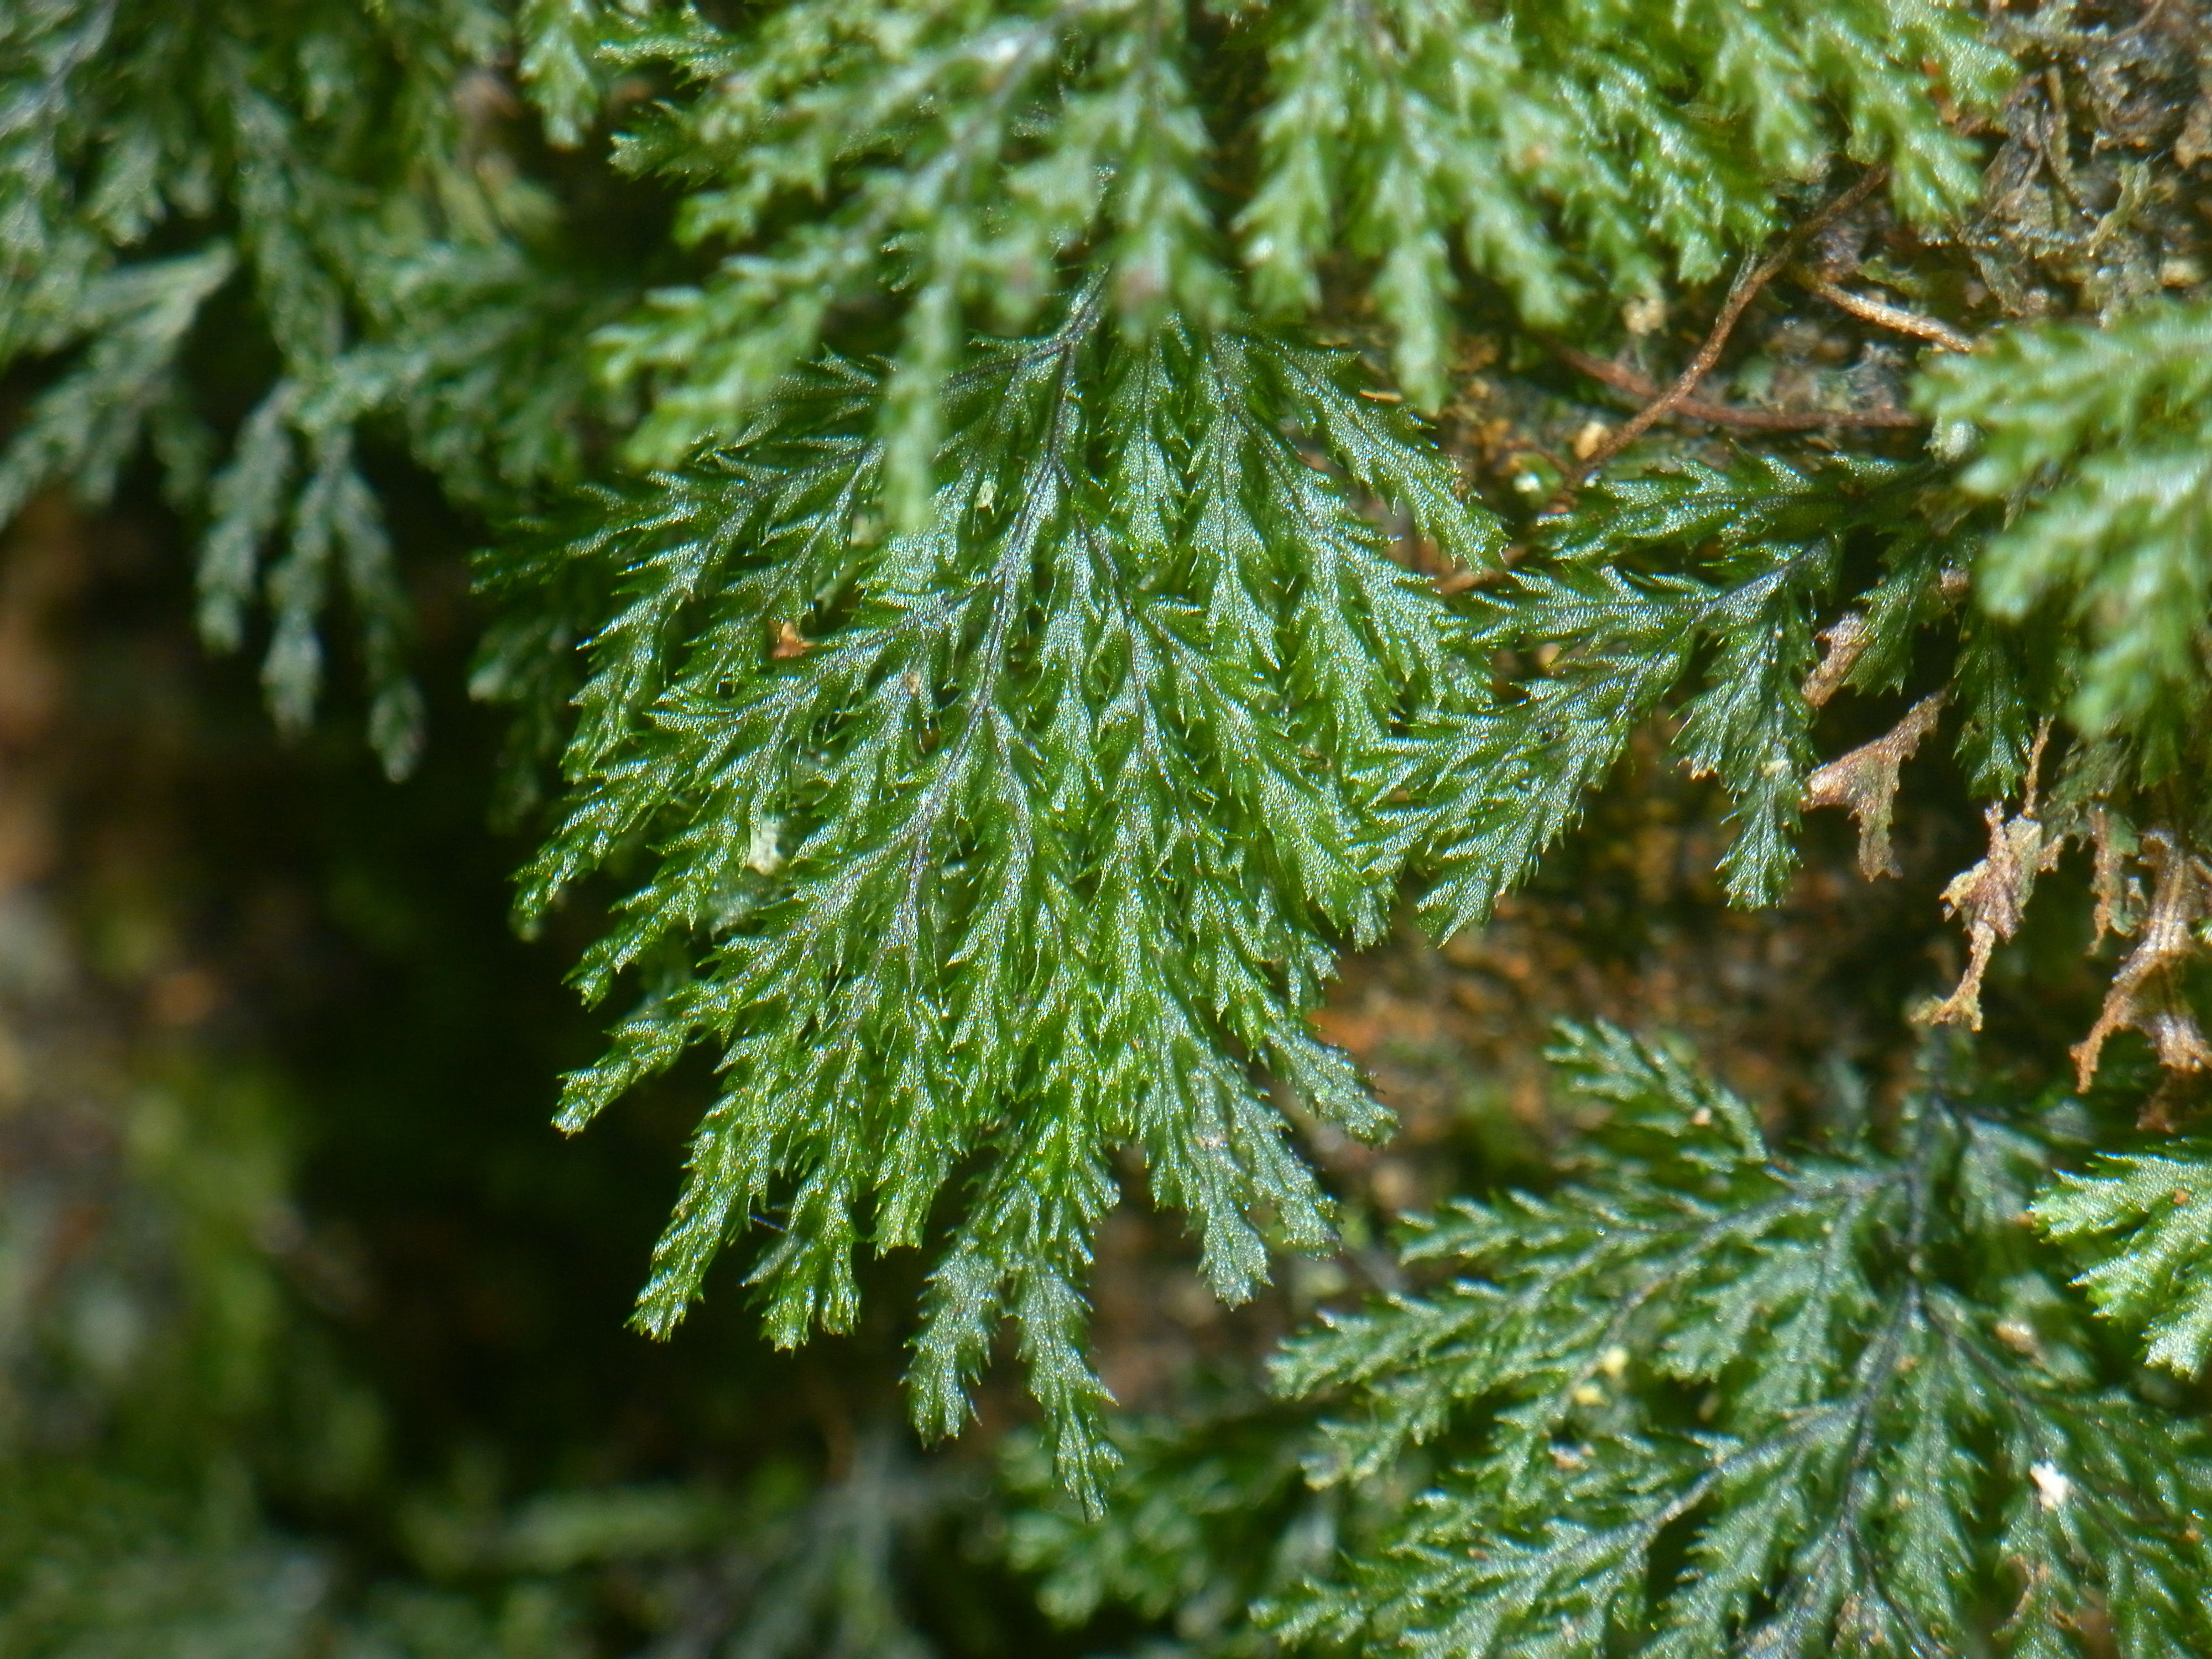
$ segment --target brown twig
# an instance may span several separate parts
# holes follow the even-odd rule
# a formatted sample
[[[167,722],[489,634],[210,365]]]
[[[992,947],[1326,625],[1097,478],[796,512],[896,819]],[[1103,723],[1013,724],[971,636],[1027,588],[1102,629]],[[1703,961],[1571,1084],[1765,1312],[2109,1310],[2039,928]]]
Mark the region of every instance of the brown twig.
[[[1689,363],[1665,391],[1594,450],[1561,489],[1566,496],[1660,420],[1678,409],[1717,363],[1735,325],[1764,286],[1793,261],[1799,248],[1822,228],[1861,203],[1887,179],[1887,168],[1878,165],[1785,236],[1779,248],[1755,264],[1748,260],[1733,284],[1708,337]]]
[[[1764,410],[1710,403],[1686,396],[1667,410],[1668,416],[1741,430],[1767,432],[1797,432],[1838,427],[1903,430],[1927,424],[1923,418],[1906,410]],[[1656,383],[1626,366],[1563,345],[1553,345],[1554,352],[1577,371],[1636,398],[1651,399],[1662,394]]]
[[[1929,341],[1946,350],[1963,353],[1972,349],[1973,341],[1942,322],[1845,289],[1817,272],[1802,269],[1793,274],[1813,295],[1863,320],[1890,330]]]

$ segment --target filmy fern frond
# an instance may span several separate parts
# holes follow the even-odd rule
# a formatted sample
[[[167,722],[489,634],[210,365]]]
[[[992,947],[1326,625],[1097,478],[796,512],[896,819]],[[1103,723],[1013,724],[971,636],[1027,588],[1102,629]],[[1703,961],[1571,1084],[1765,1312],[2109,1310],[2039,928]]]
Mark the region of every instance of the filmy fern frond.
[[[1272,1616],[1287,1633],[1396,1643],[1416,1653],[1485,1656],[1936,1655],[2000,1636],[2014,1654],[2087,1654],[2084,1625],[2104,1621],[2124,1655],[2184,1655],[2212,1639],[2201,1589],[2212,1566],[2199,1518],[2212,1494],[2212,1450],[2194,1422],[2163,1414],[2111,1376],[2017,1218],[2051,1155],[2037,1136],[1930,1088],[1905,1114],[1895,1150],[1784,1160],[1768,1151],[1747,1109],[1657,1049],[1604,1028],[1566,1032],[1562,1063],[1616,1112],[1585,1177],[1553,1194],[1458,1206],[1419,1236],[1410,1255],[1458,1275],[1443,1289],[1337,1319],[1287,1350],[1279,1379],[1291,1392],[1338,1391],[1316,1476],[1341,1480],[1432,1439],[1455,1461],[1385,1543],[1349,1562],[1346,1579],[1284,1599]]]
[[[605,337],[617,375],[652,377],[657,405],[632,444],[638,457],[664,463],[729,435],[792,366],[810,357],[840,304],[896,295],[902,341],[889,390],[893,483],[916,512],[937,427],[935,390],[961,359],[970,327],[1022,328],[1061,286],[1063,262],[1110,276],[1116,309],[1139,332],[1170,317],[1217,326],[1238,307],[1281,317],[1318,303],[1320,262],[1345,250],[1371,264],[1370,293],[1395,333],[1396,377],[1425,407],[1443,398],[1455,261],[1510,290],[1532,320],[1555,324],[1582,297],[1654,291],[1668,271],[1700,282],[1775,224],[1780,193],[1814,179],[1836,153],[1893,161],[1897,199],[1923,223],[1969,202],[1978,185],[1968,144],[1924,97],[1897,95],[1927,69],[1966,107],[1987,106],[2009,72],[1962,9],[1918,0],[1789,0],[1784,5],[1595,3],[1528,9],[1480,3],[1285,4],[1219,14],[1169,0],[1082,0],[1033,8],[797,0],[720,27],[694,13],[651,13],[614,49],[623,61],[677,74],[690,93],[626,137],[628,165],[666,173],[690,190],[683,234],[727,252],[712,276],[659,295],[649,313]]]
[[[1452,675],[1446,611],[1428,585],[1393,562],[1325,465],[1402,507],[1458,558],[1489,561],[1498,537],[1388,409],[1358,398],[1332,360],[1283,343],[1167,330],[1129,343],[1094,289],[1053,334],[998,346],[947,384],[949,439],[931,524],[914,535],[885,526],[878,372],[839,360],[791,384],[725,457],[604,503],[602,527],[546,562],[601,557],[621,567],[619,611],[597,639],[568,767],[578,787],[571,813],[529,876],[525,908],[538,912],[587,870],[642,855],[648,875],[580,975],[596,998],[626,969],[672,951],[698,969],[656,991],[617,1028],[609,1057],[569,1079],[562,1120],[571,1128],[699,1040],[720,1045],[726,1083],[695,1139],[690,1182],[640,1303],[639,1322],[663,1333],[679,1318],[721,1244],[765,1206],[782,1209],[784,1236],[753,1271],[779,1343],[854,1318],[853,1252],[917,1243],[948,1182],[969,1182],[932,1285],[912,1376],[922,1426],[951,1431],[1000,1316],[1018,1321],[1034,1389],[1050,1408],[1062,1469],[1088,1488],[1103,1451],[1091,1413],[1103,1391],[1084,1360],[1082,1284],[1091,1231],[1116,1192],[1107,1152],[1139,1149],[1158,1199],[1192,1212],[1215,1290],[1240,1300],[1267,1274],[1261,1210],[1282,1241],[1310,1247],[1328,1237],[1328,1207],[1254,1067],[1263,1066],[1325,1120],[1365,1135],[1384,1121],[1347,1064],[1304,1026],[1339,939],[1374,935],[1395,872],[1378,829],[1391,749],[1407,715]]]
[[[2069,714],[2091,736],[2124,732],[2142,781],[2153,784],[2202,759],[2212,595],[2212,307],[2176,301],[2153,304],[2100,330],[2076,325],[2011,328],[1972,356],[1936,366],[1921,384],[1920,403],[1960,443],[1980,443],[1959,483],[1971,496],[2008,501],[2018,512],[1991,539],[1978,568],[1984,603],[1997,616],[2015,619],[2047,605],[2081,629]]]
[[[1771,458],[1747,458],[1728,472],[1697,465],[1586,493],[1576,511],[1550,526],[1543,552],[1484,599],[1483,645],[1528,665],[1518,682],[1486,711],[1425,732],[1417,795],[1437,805],[1425,827],[1437,879],[1426,902],[1446,929],[1477,922],[1578,817],[1584,795],[1605,778],[1638,726],[1657,711],[1697,665],[1703,684],[1680,703],[1677,749],[1695,775],[1716,775],[1734,802],[1738,833],[1722,865],[1731,896],[1742,903],[1772,902],[1796,859],[1792,840],[1811,763],[1812,711],[1800,689],[1815,658],[1813,617],[1840,578],[1842,553],[1851,536],[1867,533],[1886,543],[1892,575],[1868,598],[1887,649],[1868,671],[1893,673],[1938,577],[1915,506],[1913,471],[1865,461],[1804,470]]]

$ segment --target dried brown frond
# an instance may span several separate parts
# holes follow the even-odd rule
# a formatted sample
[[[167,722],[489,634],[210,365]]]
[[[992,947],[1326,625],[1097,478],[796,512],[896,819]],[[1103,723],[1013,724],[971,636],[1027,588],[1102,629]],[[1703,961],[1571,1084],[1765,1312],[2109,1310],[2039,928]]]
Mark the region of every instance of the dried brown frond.
[[[2192,1073],[2212,1068],[2212,1049],[2186,1000],[2180,982],[2180,970],[2200,949],[2194,928],[2212,915],[2212,868],[2185,848],[2170,831],[2155,830],[2144,832],[2140,859],[2152,872],[2155,884],[2140,940],[2116,973],[2097,1022],[2085,1038],[2072,1049],[2079,1087],[2086,1090],[2095,1077],[2106,1039],[2124,1028],[2138,1030],[2152,1042],[2161,1066],[2170,1072]]]
[[[2094,855],[2092,890],[2096,900],[2094,937],[2089,950],[2094,955],[2107,936],[2133,937],[2141,921],[2142,896],[2139,882],[2124,873],[2124,861],[2136,851],[2134,834],[2123,823],[2116,825],[2109,808],[2101,803],[2092,810],[2089,821]]]
[[[2047,717],[2040,725],[2028,758],[2021,812],[2008,822],[1999,802],[1985,808],[1990,850],[1984,860],[1954,878],[1940,897],[1947,915],[1966,918],[1971,958],[1960,983],[1948,998],[1919,1010],[1913,1018],[1920,1024],[1961,1024],[1979,1031],[1983,1019],[1978,994],[1996,943],[2017,933],[2038,874],[2054,869],[2063,848],[2063,836],[2049,836],[2037,813],[2038,779],[2053,724]]]
[[[1859,830],[1858,867],[1867,879],[1900,874],[1893,853],[1889,834],[1902,765],[1936,726],[1947,697],[1940,691],[1920,701],[1891,732],[1820,767],[1807,780],[1806,806],[1839,806],[1850,810]],[[1848,650],[1844,641],[1844,624],[1859,621],[1850,614],[1830,631],[1830,653],[1808,685],[1806,699],[1818,706],[1833,689],[1831,684],[1816,698],[1814,682],[1826,678],[1839,658],[1845,659],[1833,676],[1838,683],[1864,642],[1863,623]]]
[[[2037,875],[2054,868],[2063,842],[2057,837],[2046,838],[2045,827],[2027,807],[2008,821],[2000,805],[1993,803],[1985,809],[1990,848],[1984,859],[1954,878],[1941,896],[1947,915],[1965,919],[1971,960],[1952,995],[1920,1011],[1915,1017],[1921,1024],[1960,1024],[1975,1031],[1981,1029],[1980,989],[1995,945],[2017,933]]]
[[[1800,689],[1805,702],[1816,708],[1824,707],[1841,687],[1872,638],[1863,614],[1848,611],[1819,635],[1825,647],[1822,660]],[[1909,722],[1920,712],[1917,709],[1906,718]]]

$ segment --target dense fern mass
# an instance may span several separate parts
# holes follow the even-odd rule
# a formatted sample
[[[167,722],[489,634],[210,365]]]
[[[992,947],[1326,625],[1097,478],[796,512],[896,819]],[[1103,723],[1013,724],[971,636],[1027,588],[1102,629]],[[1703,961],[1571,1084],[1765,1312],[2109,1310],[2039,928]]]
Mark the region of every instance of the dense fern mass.
[[[1897,198],[1913,218],[1935,219],[1972,196],[1971,155],[1923,95],[1899,95],[1899,70],[1935,76],[1962,102],[1986,103],[2006,67],[1957,11],[1936,3],[1674,8],[1605,3],[1524,11],[1475,5],[1291,5],[1243,11],[1133,3],[1012,9],[978,5],[854,6],[830,0],[772,9],[732,28],[650,15],[619,49],[623,63],[672,64],[699,93],[626,140],[621,159],[690,185],[681,234],[736,249],[706,283],[657,293],[648,318],[611,336],[617,372],[656,373],[664,384],[635,450],[661,459],[725,432],[816,344],[837,301],[886,290],[901,295],[894,481],[908,485],[926,464],[934,392],[962,353],[969,320],[1018,327],[1065,283],[1058,267],[1072,254],[1110,275],[1115,308],[1140,329],[1171,312],[1204,327],[1248,307],[1297,314],[1320,301],[1319,264],[1338,247],[1373,261],[1372,296],[1395,332],[1397,375],[1424,404],[1443,397],[1454,258],[1510,290],[1534,323],[1560,323],[1580,295],[1653,291],[1671,271],[1697,282],[1777,222],[1775,187],[1809,178],[1845,142],[1865,161],[1897,157]],[[830,204],[827,214],[788,215],[802,191]],[[1217,134],[1240,118],[1249,129],[1225,146]]]
[[[658,1427],[622,1455],[698,1485],[636,1501],[638,1544],[581,1543],[540,1578],[682,1553],[742,1508],[766,1560],[867,1559],[849,1619],[831,1565],[737,1637],[766,1569],[666,1582],[562,1629],[654,1632],[653,1652],[912,1652],[886,1575],[950,1513],[1084,1641],[1528,1659],[2211,1653],[2211,1041],[2201,1018],[2212,927],[2212,18],[2160,0],[20,0],[0,6],[0,522],[135,525],[89,546],[191,548],[193,626],[217,653],[252,647],[275,727],[296,739],[335,702],[396,783],[437,755],[440,692],[494,706],[507,746],[477,787],[522,865],[514,923],[562,952],[605,1043],[559,1048],[561,1129],[628,1109],[676,1195],[632,1322],[667,1340],[705,1297],[750,1302],[773,1349],[895,1350],[903,1403],[856,1425],[830,1389],[805,1500],[715,1496],[737,1465]],[[365,1521],[307,1480],[275,1508],[480,1587],[531,1556],[499,1485],[622,1460],[536,1442],[437,1472],[474,1518],[440,1534],[417,1494]],[[181,930],[84,922],[100,974],[143,975],[149,1030],[230,1020],[220,978],[145,969]],[[253,1224],[319,1318],[374,1305],[279,1194]],[[926,1443],[1018,1419],[997,1497],[900,1450],[899,1408]],[[428,952],[432,923],[366,902],[352,854],[313,889],[363,937]],[[42,882],[66,835],[3,831],[0,884]],[[0,769],[44,702],[29,669],[0,675]],[[332,1613],[313,1652],[431,1651]],[[0,1465],[16,1414],[9,1288],[0,1298]],[[0,1287],[75,1282],[15,1259],[0,1226]],[[18,1084],[0,1042],[0,1195]],[[562,1169],[620,1164],[603,1128]],[[1031,1399],[990,1379],[1007,1348]]]
[[[1782,1162],[1767,1149],[1750,1107],[1670,1056],[1606,1030],[1570,1031],[1558,1057],[1573,1085],[1616,1109],[1588,1177],[1553,1195],[1459,1206],[1414,1235],[1409,1259],[1447,1264],[1459,1276],[1443,1291],[1340,1321],[1290,1346],[1279,1375],[1290,1389],[1348,1389],[1359,1409],[1324,1426],[1322,1479],[1355,1479],[1464,1419],[1480,1425],[1475,1448],[1347,1581],[1287,1597],[1272,1614],[1289,1629],[1391,1637],[1419,1653],[1569,1655],[1603,1652],[1611,1632],[1641,1655],[1955,1652],[1997,1619],[2016,1651],[2061,1652],[2093,1606],[2128,1652],[2185,1654],[2212,1638],[2202,1589],[2212,1568],[2199,1522],[2212,1489],[2203,1430],[2115,1387],[2018,1218],[2053,1154],[2033,1115],[1956,1099],[1938,1082],[1908,1106],[1893,1150]],[[1672,1589],[1654,1595],[1655,1555],[1686,1563]]]

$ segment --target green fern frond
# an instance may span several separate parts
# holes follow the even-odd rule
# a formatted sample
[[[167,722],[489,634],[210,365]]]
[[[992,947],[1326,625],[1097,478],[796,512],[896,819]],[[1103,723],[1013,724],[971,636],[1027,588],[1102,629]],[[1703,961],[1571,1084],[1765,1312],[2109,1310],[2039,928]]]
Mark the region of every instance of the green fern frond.
[[[2209,653],[2212,654],[2212,566],[2204,552],[2212,527],[2212,307],[2175,301],[2153,304],[2100,330],[2075,325],[2010,328],[1970,356],[1940,363],[1923,380],[1918,401],[1959,445],[1979,443],[1959,483],[1969,495],[2008,502],[2012,520],[1991,538],[1976,568],[1983,602],[1995,616],[2015,619],[2048,605],[2080,627],[2081,644],[2069,713],[2088,735],[2125,732],[2143,782],[2155,783],[2202,758]]]
[[[1715,775],[1733,801],[1738,833],[1722,865],[1730,896],[1743,903],[1772,902],[1795,861],[1793,839],[1812,760],[1812,711],[1800,689],[1814,660],[1814,615],[1838,582],[1848,539],[1862,533],[1885,541],[1893,574],[1867,598],[1884,649],[1863,672],[1893,678],[1914,629],[1928,617],[1940,574],[1923,555],[1930,535],[1917,508],[1920,473],[1877,462],[1839,462],[1815,471],[1753,456],[1727,472],[1698,465],[1588,491],[1575,511],[1548,526],[1542,552],[1482,600],[1481,646],[1528,667],[1488,709],[1424,731],[1415,794],[1437,805],[1424,828],[1437,880],[1425,903],[1446,932],[1479,921],[1579,817],[1584,796],[1605,778],[1633,733],[1698,665],[1703,684],[1681,702],[1676,746],[1694,775]]]
[[[1285,1390],[1338,1397],[1315,1476],[1342,1481],[1437,1440],[1454,1462],[1385,1540],[1349,1562],[1343,1580],[1283,1598],[1270,1616],[1286,1635],[1394,1644],[1419,1653],[1485,1656],[1936,1654],[1999,1637],[2014,1654],[2086,1654],[2085,1626],[2104,1621],[2123,1655],[2180,1655],[2212,1640],[2202,1588],[2212,1569],[2199,1519],[2212,1495],[2212,1451],[2196,1421],[2163,1413],[2112,1375],[2018,1218],[2051,1154],[2022,1127],[1930,1087],[1907,1109],[1891,1149],[1784,1159],[1767,1149],[1747,1109],[1661,1050],[1601,1028],[1565,1031],[1561,1063],[1615,1113],[1580,1178],[1556,1194],[1458,1206],[1418,1234],[1408,1257],[1456,1275],[1446,1287],[1340,1318],[1290,1346],[1279,1367]]]
[[[189,395],[176,363],[179,347],[210,296],[229,280],[237,264],[234,248],[216,240],[196,252],[166,259],[150,259],[103,272],[85,283],[60,331],[44,343],[51,349],[82,346],[75,363],[40,392],[0,456],[0,523],[11,521],[33,492],[57,477],[69,477],[80,497],[98,502],[111,495],[118,475],[151,431],[162,444],[178,494],[189,494],[201,483],[205,465],[204,435],[192,429]]]
[[[1397,378],[1423,407],[1442,399],[1457,259],[1510,291],[1532,321],[1557,324],[1585,295],[1652,292],[1670,270],[1698,283],[1774,227],[1781,191],[1813,179],[1838,153],[1893,163],[1895,197],[1911,218],[1928,223],[1971,202],[1979,185],[1970,140],[1948,129],[1918,88],[1930,73],[1966,107],[1987,107],[2010,72],[1963,9],[1913,0],[1667,6],[1612,1],[1528,10],[1474,3],[1283,4],[1216,15],[1164,0],[1100,0],[1034,9],[798,0],[722,27],[694,13],[649,13],[613,48],[618,61],[677,74],[690,94],[624,137],[625,164],[668,174],[689,190],[681,234],[728,252],[713,276],[659,294],[647,314],[605,337],[616,376],[651,378],[655,409],[631,441],[635,457],[665,464],[727,436],[823,338],[837,307],[893,296],[900,341],[887,408],[900,518],[921,512],[939,387],[962,358],[969,327],[1022,328],[1061,286],[1063,261],[1108,274],[1125,325],[1218,326],[1239,305],[1281,317],[1316,305],[1322,261],[1349,251],[1395,337]]]
[[[1865,160],[1899,158],[1897,199],[1911,217],[1932,222],[1973,198],[1978,183],[1967,144],[1929,119],[1930,106],[1894,95],[1897,64],[1925,62],[1975,106],[1989,100],[2009,72],[1961,13],[1941,5],[1698,6],[1598,3],[1529,9],[1416,3],[1353,8],[1317,3],[1291,8],[1270,31],[1271,88],[1261,123],[1262,164],[1252,199],[1237,220],[1259,300],[1270,309],[1313,305],[1316,262],[1340,246],[1376,260],[1375,301],[1398,332],[1395,371],[1412,393],[1431,404],[1443,397],[1454,256],[1509,291],[1531,324],[1557,325],[1587,294],[1656,292],[1669,275],[1695,283],[1718,273],[1730,248],[1754,244],[1773,228],[1778,188],[1812,178],[1839,148]]]
[[[1254,1067],[1265,1066],[1327,1121],[1370,1135],[1385,1121],[1346,1062],[1305,1027],[1339,939],[1375,935],[1395,873],[1377,832],[1390,750],[1407,716],[1454,676],[1446,610],[1426,584],[1390,561],[1334,473],[1401,506],[1455,557],[1488,562],[1500,538],[1387,407],[1360,399],[1332,359],[1280,342],[1170,329],[1128,343],[1094,289],[1053,334],[996,346],[950,382],[933,520],[915,535],[887,528],[878,372],[840,360],[791,383],[725,456],[605,503],[604,526],[551,562],[594,557],[620,565],[617,616],[598,635],[569,762],[575,803],[526,881],[525,910],[539,913],[586,871],[642,855],[648,875],[580,973],[595,999],[626,969],[672,951],[696,964],[623,1022],[606,1059],[569,1079],[561,1121],[572,1129],[697,1041],[720,1046],[726,1083],[695,1139],[690,1182],[638,1309],[641,1326],[663,1334],[678,1320],[721,1244],[765,1206],[782,1211],[783,1240],[753,1270],[779,1343],[854,1319],[853,1252],[917,1243],[947,1182],[971,1182],[933,1281],[912,1376],[922,1426],[951,1431],[999,1318],[1013,1316],[1066,1474],[1089,1490],[1101,1459],[1081,1289],[1092,1231],[1116,1193],[1106,1152],[1139,1148],[1158,1199],[1192,1212],[1215,1290],[1239,1301],[1267,1273],[1260,1212],[1279,1239],[1310,1249],[1328,1238],[1328,1207]]]
[[[2101,1313],[2143,1330],[2148,1362],[2191,1376],[2201,1370],[2212,1350],[2212,1152],[2202,1141],[2181,1140],[2157,1152],[2100,1156],[2085,1173],[2065,1173],[2035,1201],[2032,1213],[2045,1235],[2089,1263],[2078,1284]]]
[[[628,285],[582,277],[550,256],[551,202],[506,161],[489,127],[511,23],[492,0],[291,12],[244,3],[179,7],[138,0],[59,0],[0,12],[0,368],[30,364],[45,384],[0,453],[0,520],[50,483],[105,501],[122,470],[149,442],[177,505],[207,515],[199,563],[203,632],[220,649],[240,645],[257,599],[270,614],[263,678],[279,722],[295,729],[309,718],[323,679],[322,617],[340,590],[360,620],[374,744],[395,775],[410,768],[421,739],[421,700],[405,665],[412,618],[362,450],[380,423],[394,427],[461,503],[513,508],[518,492],[579,471],[579,420],[599,401],[580,341],[629,302]],[[239,370],[265,379],[227,458],[209,406],[257,395]],[[236,331],[239,289],[255,339],[221,341],[223,375],[186,365],[216,329]]]

